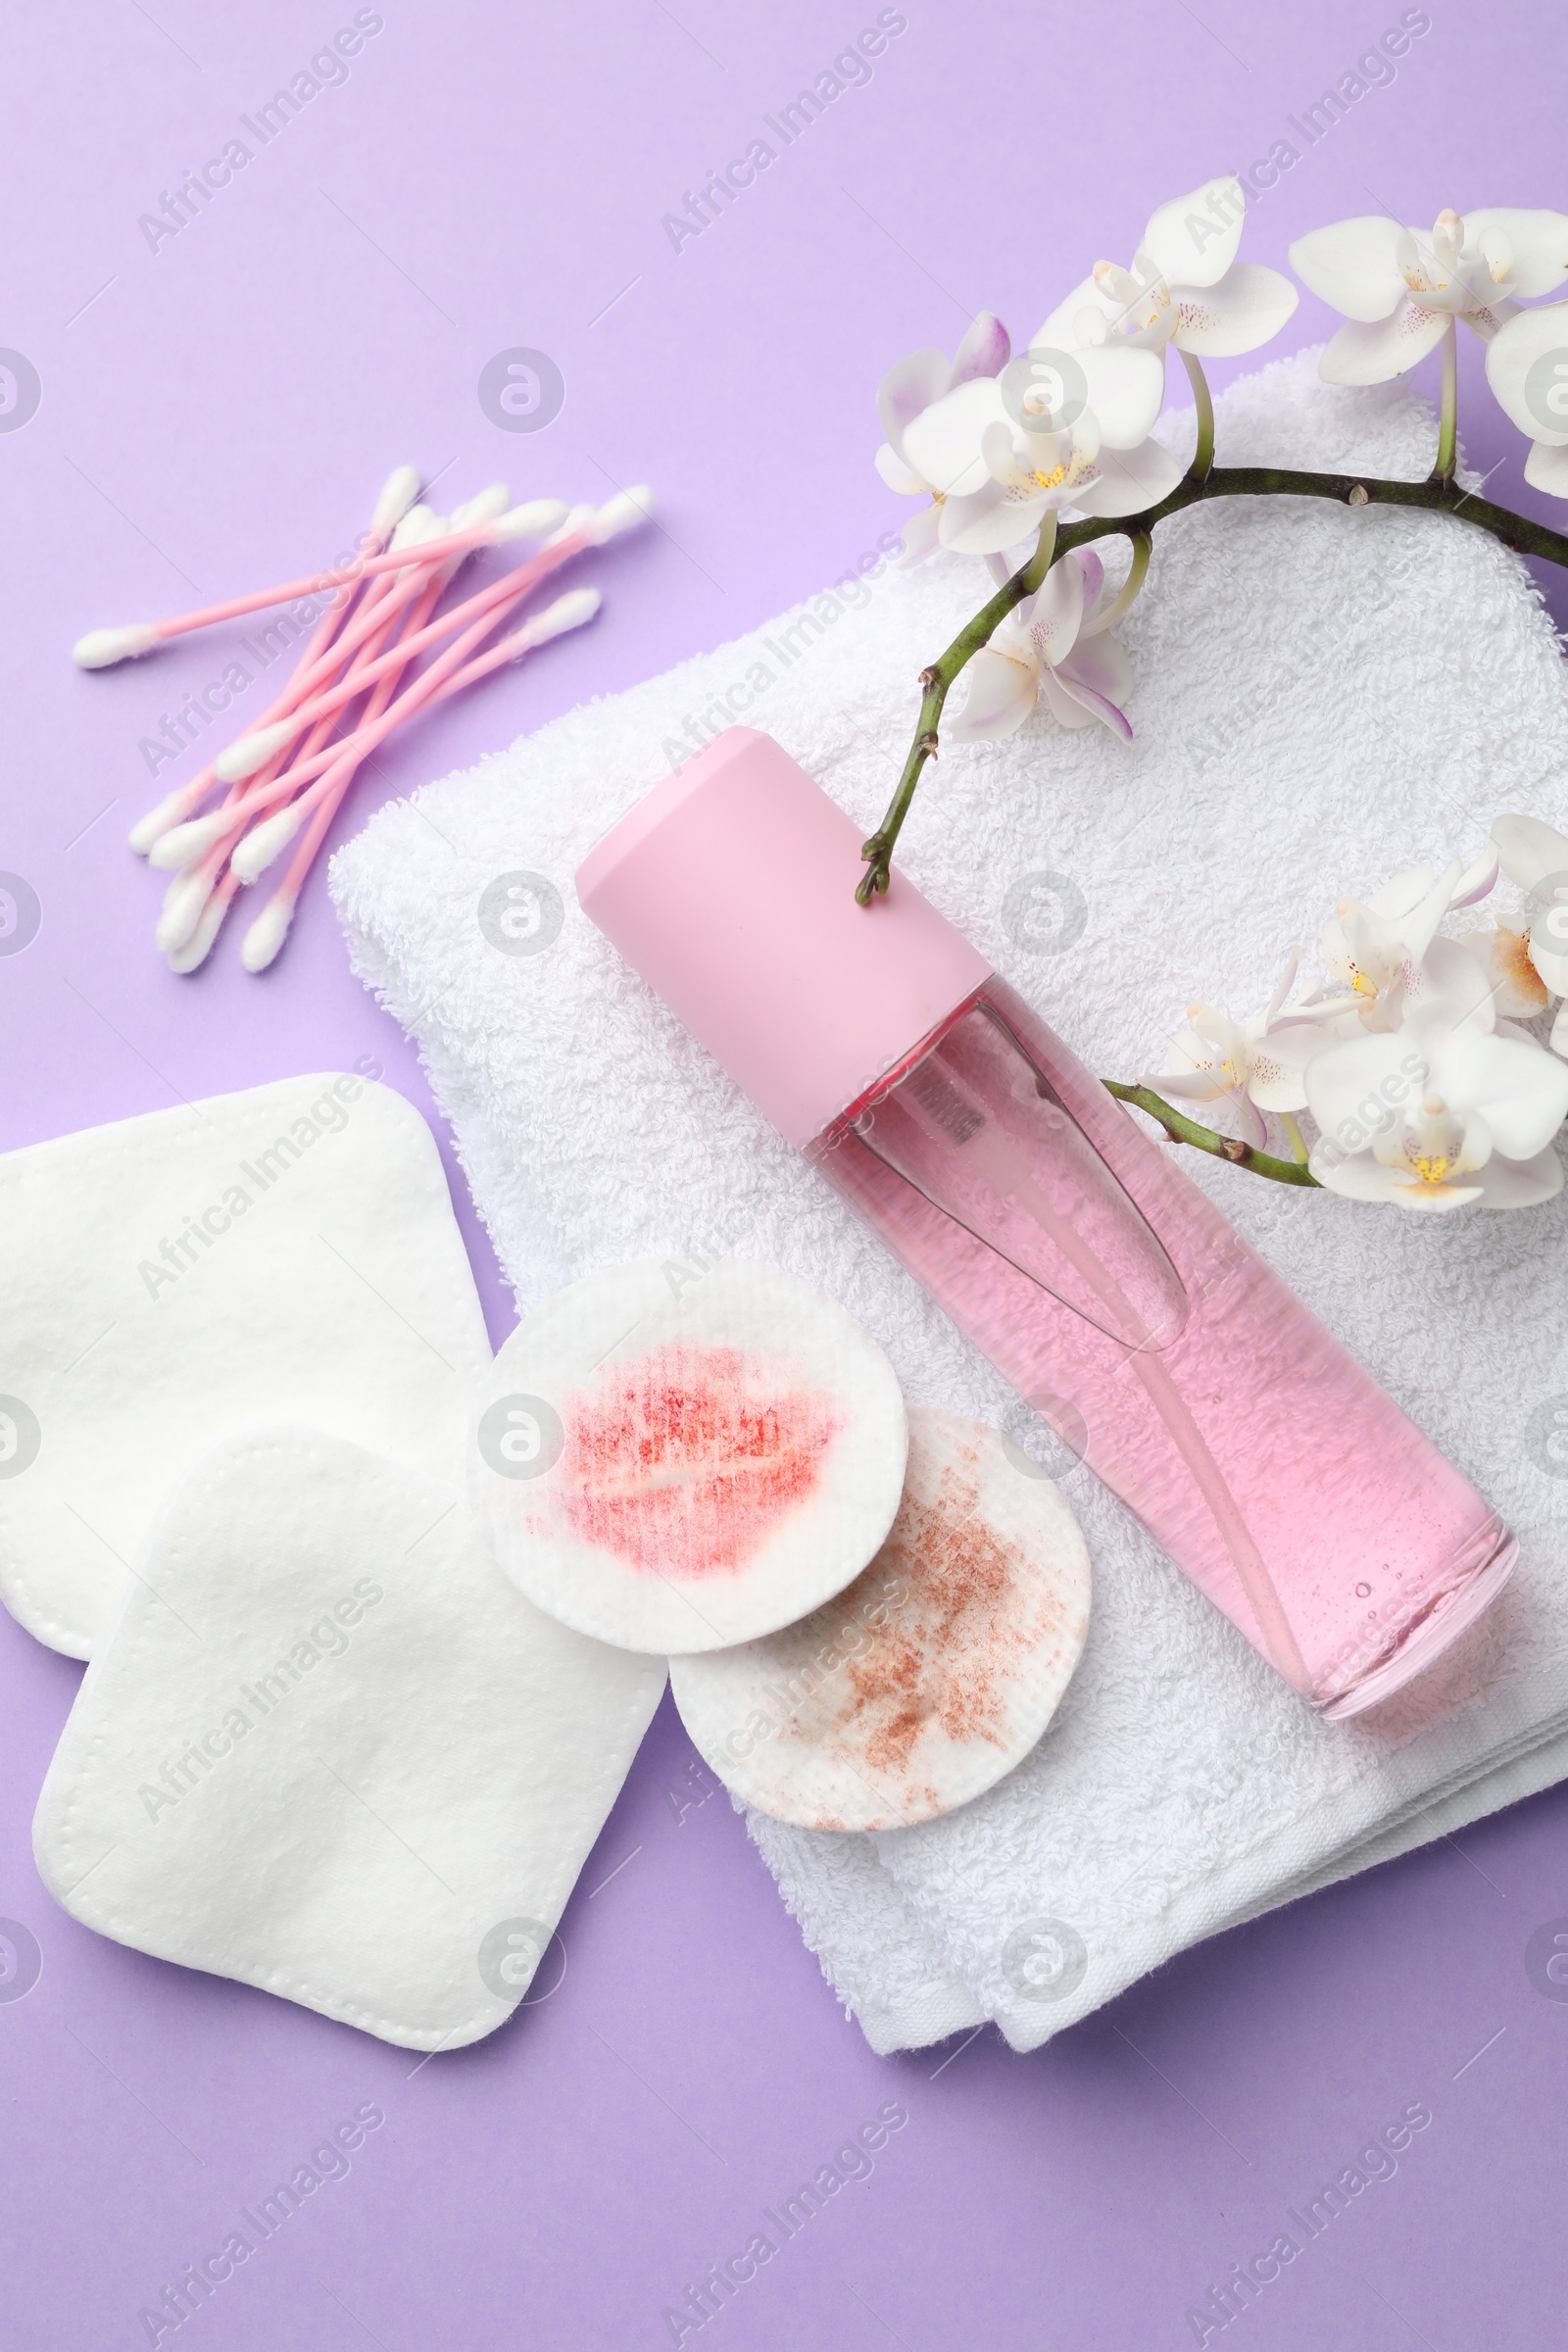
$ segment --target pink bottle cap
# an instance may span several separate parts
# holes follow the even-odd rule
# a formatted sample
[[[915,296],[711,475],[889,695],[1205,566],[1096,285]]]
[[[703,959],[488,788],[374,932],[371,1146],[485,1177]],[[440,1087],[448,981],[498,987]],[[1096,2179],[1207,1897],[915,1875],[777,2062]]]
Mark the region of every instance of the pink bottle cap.
[[[992,975],[985,960],[907,880],[894,872],[887,894],[864,908],[854,898],[863,868],[860,832],[851,819],[769,735],[734,726],[649,793],[590,853],[575,876],[583,910],[792,1143],[803,1146],[871,1088]]]

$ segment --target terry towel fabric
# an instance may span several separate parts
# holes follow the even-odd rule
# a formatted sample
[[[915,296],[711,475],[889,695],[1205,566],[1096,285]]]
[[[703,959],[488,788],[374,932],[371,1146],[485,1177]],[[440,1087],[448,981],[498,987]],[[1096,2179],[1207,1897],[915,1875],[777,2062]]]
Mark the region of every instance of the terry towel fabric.
[[[1568,1774],[1568,1468],[1543,1435],[1568,1416],[1560,1302],[1568,1277],[1568,1196],[1532,1212],[1419,1218],[1285,1187],[1184,1153],[1189,1172],[1501,1512],[1521,1539],[1520,1568],[1498,1603],[1435,1670],[1386,1706],[1345,1726],[1317,1721],[1081,1466],[1064,1478],[1094,1561],[1095,1598],[1085,1657],[1046,1739],[1008,1778],[947,1819],[863,1839],[749,1823],[812,1950],[876,2050],[918,2045],[990,2017],[1027,2050],[1199,1938],[1454,1827]],[[1136,665],[1132,746],[1039,715],[1007,742],[949,752],[922,784],[899,862],[1098,1071],[1132,1079],[1153,1064],[1192,997],[1249,1011],[1266,1000],[1292,944],[1312,945],[1337,894],[1362,894],[1420,858],[1475,854],[1498,810],[1568,819],[1568,672],[1522,565],[1488,535],[1428,515],[1278,500],[1223,502],[1161,525],[1150,583],[1119,630]],[[416,1038],[522,1309],[599,1263],[725,1249],[791,1267],[840,1296],[889,1350],[910,1402],[964,1411],[1026,1437],[1030,1419],[1004,1383],[627,970],[576,907],[570,875],[591,843],[709,729],[740,716],[773,733],[867,829],[881,813],[911,732],[917,673],[980,601],[981,568],[945,560],[844,584],[740,641],[564,719],[378,815],[334,860],[333,891],[358,971]],[[1238,383],[1218,403],[1222,460],[1422,474],[1435,447],[1431,410],[1407,387],[1326,389],[1307,352]],[[529,920],[498,926],[497,903],[526,907]],[[1164,426],[1179,453],[1190,412]]]

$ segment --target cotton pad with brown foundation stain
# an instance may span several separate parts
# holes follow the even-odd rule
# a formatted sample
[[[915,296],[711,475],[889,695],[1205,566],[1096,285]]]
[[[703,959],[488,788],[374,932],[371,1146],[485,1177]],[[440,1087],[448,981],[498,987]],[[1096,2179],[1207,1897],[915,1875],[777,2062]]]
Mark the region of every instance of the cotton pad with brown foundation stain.
[[[736,1796],[780,1820],[815,1829],[876,1831],[931,1819],[980,1794],[1031,1750],[1051,1720],[1081,1652],[1088,1622],[1091,1572],[1081,1531],[1060,1490],[990,1428],[956,1415],[913,1409],[904,1497],[886,1543],[862,1575],[832,1601],[782,1631],[736,1647],[671,1660],[671,1689],[684,1724],[705,1759]]]
[[[683,1261],[643,1261],[604,1270],[557,1295],[517,1329],[496,1357],[476,1420],[471,1471],[502,1567],[536,1604],[578,1632],[642,1653],[677,1654],[753,1639],[808,1613],[855,1579],[879,1548],[899,1508],[906,1449],[906,1416],[892,1365],[861,1325],[825,1293],[779,1269],[731,1258],[698,1272]]]

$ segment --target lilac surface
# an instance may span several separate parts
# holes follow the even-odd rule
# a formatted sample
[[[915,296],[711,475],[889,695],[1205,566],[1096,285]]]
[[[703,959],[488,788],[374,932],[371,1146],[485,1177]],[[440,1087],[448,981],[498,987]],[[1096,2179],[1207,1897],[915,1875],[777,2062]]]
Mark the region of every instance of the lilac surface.
[[[0,965],[4,1146],[367,1054],[429,1112],[415,1057],[355,983],[318,880],[277,968],[246,978],[230,934],[197,981],[172,978],[149,938],[161,887],[124,851],[126,824],[194,760],[149,779],[138,742],[230,658],[224,632],[102,677],[74,673],[66,650],[85,626],[167,612],[308,567],[347,544],[391,465],[414,459],[449,501],[505,472],[518,492],[595,497],[641,477],[660,487],[663,527],[595,563],[608,602],[599,627],[446,710],[381,755],[342,822],[567,708],[739,632],[851,565],[903,514],[870,472],[871,388],[893,356],[957,334],[983,302],[1024,335],[1101,251],[1125,260],[1153,202],[1289,139],[1302,154],[1255,205],[1245,251],[1278,266],[1301,229],[1375,208],[1429,221],[1444,203],[1561,204],[1561,23],[1549,5],[1435,6],[1396,73],[1310,146],[1290,125],[1401,12],[1351,0],[1298,15],[1236,0],[1078,13],[908,0],[906,31],[706,231],[674,251],[661,218],[755,137],[877,11],[840,0],[770,12],[709,0],[425,7],[390,0],[341,86],[323,90],[179,233],[151,250],[137,221],[354,17],[349,0],[280,0],[262,11],[92,3],[12,17],[2,182],[11,225],[1,335],[39,370],[39,413],[0,441],[0,504],[13,569],[2,662],[8,732],[1,863],[38,891],[42,930]],[[844,2187],[700,2331],[747,2348],[1156,2346],[1197,2340],[1185,2314],[1412,2100],[1431,2106],[1432,2126],[1225,2329],[1261,2348],[1546,2343],[1568,2279],[1560,2204],[1568,2002],[1542,1997],[1524,1965],[1531,1933],[1568,1909],[1563,1791],[1189,1955],[1029,2060],[993,2037],[879,2063],[837,2009],[721,1793],[695,1804],[690,1745],[665,1708],[565,1917],[563,1984],[488,2044],[422,2063],[279,2001],[103,1942],[54,1910],[32,1869],[29,1814],[78,1672],[0,1619],[5,1722],[0,1909],[37,1936],[43,1972],[25,1998],[0,2001],[6,2268],[0,2345],[108,2348],[151,2340],[139,2314],[364,2102],[386,2122],[168,2341],[257,2347],[669,2343],[669,2308],[891,2099],[908,2112],[865,2180]],[[484,363],[519,345],[551,354],[567,388],[563,413],[537,435],[498,430],[474,392]],[[1518,503],[1523,443],[1486,405],[1471,345],[1464,377],[1469,454]],[[496,1337],[513,1314],[454,1165],[454,1182]],[[1332,323],[1306,299],[1282,350]]]

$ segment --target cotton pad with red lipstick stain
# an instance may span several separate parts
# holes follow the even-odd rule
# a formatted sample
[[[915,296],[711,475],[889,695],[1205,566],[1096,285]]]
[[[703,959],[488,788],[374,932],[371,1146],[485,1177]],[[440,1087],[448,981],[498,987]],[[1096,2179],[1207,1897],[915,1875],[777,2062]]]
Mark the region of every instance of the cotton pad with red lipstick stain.
[[[740,1799],[780,1820],[813,1829],[877,1831],[928,1820],[977,1796],[1026,1756],[1047,1728],[1080,1656],[1088,1622],[1091,1568],[1078,1523],[1059,1489],[994,1430],[959,1416],[916,1408],[910,1412],[907,1471],[900,1511],[884,1545],[860,1577],[831,1602],[781,1632],[715,1654],[674,1660],[670,1684],[682,1720],[706,1761]]]
[[[853,1315],[810,1284],[773,1267],[728,1258],[701,1274],[679,1261],[641,1261],[599,1272],[558,1294],[517,1329],[496,1357],[476,1425],[471,1474],[504,1569],[534,1603],[581,1633],[640,1652],[687,1654],[752,1641],[816,1608],[857,1578],[883,1543],[901,1503],[908,1424],[895,1373],[881,1349]]]

